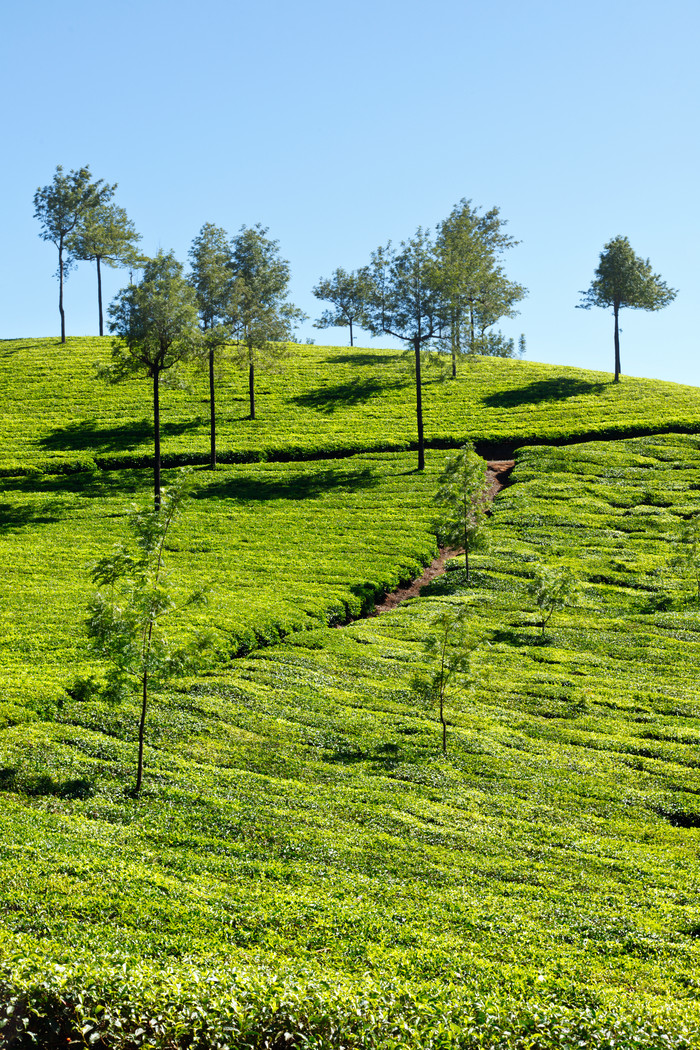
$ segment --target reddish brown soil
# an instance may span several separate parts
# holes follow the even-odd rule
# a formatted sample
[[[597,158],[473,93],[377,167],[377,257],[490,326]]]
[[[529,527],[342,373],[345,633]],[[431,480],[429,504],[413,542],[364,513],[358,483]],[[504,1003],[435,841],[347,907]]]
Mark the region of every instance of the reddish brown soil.
[[[415,579],[409,584],[386,594],[383,599],[375,604],[375,611],[372,615],[378,615],[394,608],[402,602],[420,595],[422,588],[444,572],[446,561],[464,552],[457,549],[440,548],[438,555],[425,570],[421,576]],[[514,465],[514,460],[487,461],[487,477],[491,482],[488,492],[488,499],[492,500],[507,483],[508,477]]]

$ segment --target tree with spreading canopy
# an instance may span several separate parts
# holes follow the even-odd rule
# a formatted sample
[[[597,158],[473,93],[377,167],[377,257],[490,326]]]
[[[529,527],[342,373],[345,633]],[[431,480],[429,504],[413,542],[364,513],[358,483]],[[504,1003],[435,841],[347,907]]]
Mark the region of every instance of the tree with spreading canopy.
[[[443,286],[433,242],[428,231],[419,227],[415,235],[395,249],[390,242],[373,253],[370,265],[365,271],[367,278],[363,326],[375,336],[386,334],[394,337],[405,343],[412,353],[415,380],[418,457],[418,470],[425,468],[425,451],[421,377],[422,353],[429,343],[440,336],[444,318]]]
[[[65,173],[62,166],[58,165],[51,183],[37,189],[33,199],[35,217],[41,224],[40,237],[54,244],[58,251],[59,309],[61,321],[61,344],[66,342],[64,299],[64,283],[73,262],[73,257],[70,250],[70,239],[78,227],[94,209],[106,205],[113,195],[117,184],[109,185],[101,179],[93,181],[89,166]]]
[[[196,294],[184,275],[182,266],[171,252],[161,252],[145,262],[141,280],[121,290],[109,307],[110,331],[117,337],[113,340],[111,362],[101,373],[110,382],[119,382],[138,376],[146,376],[153,382],[154,441],[154,499],[156,511],[160,506],[161,470],[160,421],[160,387],[164,374],[175,370],[182,361],[198,352],[201,346]]]
[[[193,242],[189,254],[191,265],[190,281],[195,291],[208,368],[210,396],[210,467],[213,471],[216,466],[216,428],[215,377],[217,361],[221,361],[227,345],[232,339],[235,320],[235,289],[232,253],[227,232],[222,228],[206,222]]]
[[[289,263],[280,257],[278,241],[267,238],[268,229],[257,224],[253,227],[243,227],[232,240],[231,269],[233,279],[235,343],[231,355],[238,365],[248,370],[250,420],[255,419],[255,369],[277,369],[286,351],[286,343],[292,339],[295,325],[304,319],[304,313],[287,300],[290,271]]]
[[[314,322],[314,327],[320,329],[330,327],[349,327],[350,346],[354,346],[353,325],[361,325],[368,288],[366,271],[362,269],[349,273],[342,268],[337,268],[329,279],[321,279],[313,290],[314,296],[320,300],[330,302],[334,308],[333,310],[326,309],[318,320]]]
[[[503,231],[507,221],[502,219],[497,206],[482,214],[464,198],[453,209],[449,216],[438,225],[435,249],[441,276],[445,310],[442,337],[451,354],[452,376],[456,378],[458,357],[464,354],[493,354],[500,356],[513,352],[515,346],[502,338],[496,338],[487,331],[503,317],[517,316],[516,304],[528,293],[523,286],[508,279],[500,260],[501,254],[520,243]]]
[[[614,381],[619,382],[621,373],[619,327],[619,312],[621,308],[628,308],[655,311],[663,308],[675,299],[678,290],[670,288],[658,274],[653,273],[650,261],[643,259],[635,254],[627,237],[617,236],[609,241],[600,255],[599,264],[595,271],[594,278],[588,290],[580,293],[584,297],[578,306],[586,310],[593,306],[612,308],[614,317]]]
[[[87,211],[69,238],[69,250],[71,257],[77,260],[95,262],[97,278],[99,330],[100,336],[104,335],[101,263],[113,268],[121,266],[130,267],[139,265],[142,260],[137,251],[137,246],[141,236],[123,208],[113,204],[101,204]]]

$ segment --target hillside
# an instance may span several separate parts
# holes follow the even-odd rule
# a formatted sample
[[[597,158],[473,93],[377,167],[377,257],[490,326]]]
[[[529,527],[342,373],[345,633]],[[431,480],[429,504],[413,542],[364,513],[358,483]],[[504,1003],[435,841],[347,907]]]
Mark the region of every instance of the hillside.
[[[230,462],[408,449],[415,441],[415,392],[404,358],[396,351],[293,346],[281,373],[258,376],[257,420],[248,419],[247,376],[233,368],[222,370],[218,396],[220,460]],[[614,385],[609,374],[493,357],[462,365],[457,381],[442,381],[438,368],[426,372],[424,391],[425,432],[428,446],[454,447],[468,440],[490,443],[559,440],[575,436],[629,436],[653,430],[695,432],[700,428],[700,390],[671,383],[626,377]],[[152,447],[149,382],[140,380],[113,387],[96,378],[96,367],[109,359],[110,338],[69,339],[64,347],[56,340],[7,340],[0,343],[0,382],[4,395],[0,412],[0,477],[39,467],[55,472],[89,466],[148,465]],[[188,388],[162,391],[163,451],[166,462],[206,462],[208,447],[208,386],[204,373],[192,373]]]
[[[682,433],[519,449],[510,485],[497,496],[489,524],[490,548],[476,555],[470,585],[457,562],[419,598],[379,617],[360,618],[380,592],[417,573],[435,552],[432,497],[445,452],[434,448],[421,475],[409,451],[377,451],[412,439],[411,384],[366,392],[396,365],[395,355],[364,351],[354,372],[347,351],[300,346],[293,379],[274,376],[260,402],[259,429],[243,438],[232,420],[221,442],[233,454],[272,459],[194,471],[194,496],[172,537],[168,559],[182,584],[210,582],[212,603],[200,617],[214,630],[215,648],[207,668],[153,695],[147,731],[145,792],[132,797],[138,705],[74,691],[74,679],[101,672],[85,650],[83,624],[92,562],[123,537],[127,510],[151,495],[148,470],[73,470],[81,458],[139,458],[148,448],[145,387],[101,388],[72,352],[100,341],[76,341],[38,375],[57,346],[37,343],[33,386],[23,376],[30,345],[5,344],[8,444],[0,502],[0,824],[0,1047],[91,1045],[100,1048],[430,1048],[435,1050],[688,1049],[699,1046],[700,816],[700,616],[693,579],[672,565],[683,522],[700,510],[700,437]],[[435,441],[448,444],[480,417],[479,440],[583,436],[590,429],[691,427],[700,390],[629,379],[617,388],[599,376],[521,362],[483,361],[456,384],[428,384]],[[441,754],[439,723],[411,686],[438,611],[464,607],[477,647],[469,679],[448,694],[448,756]],[[539,562],[570,567],[582,584],[575,606],[555,613],[544,639],[526,589]],[[168,447],[183,454],[189,436],[206,450],[206,427],[184,427],[192,396],[172,390]],[[297,405],[297,431],[285,434],[283,408],[323,384],[364,389],[360,397]],[[273,456],[351,451],[351,438],[368,446],[361,454],[313,462],[275,462]]]

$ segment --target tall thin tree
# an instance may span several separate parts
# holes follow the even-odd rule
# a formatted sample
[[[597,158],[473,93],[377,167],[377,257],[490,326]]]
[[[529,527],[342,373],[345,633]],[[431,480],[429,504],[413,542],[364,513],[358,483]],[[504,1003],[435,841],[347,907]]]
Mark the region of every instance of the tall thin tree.
[[[66,333],[64,303],[64,283],[71,266],[72,258],[69,249],[69,238],[91,210],[107,203],[111,199],[117,184],[109,185],[100,179],[94,182],[88,165],[65,174],[62,166],[58,165],[51,184],[38,188],[34,196],[34,216],[41,224],[40,237],[54,244],[58,251],[59,309],[61,321],[61,343],[66,343]]]
[[[128,217],[125,209],[113,204],[102,204],[87,211],[70,237],[68,243],[71,257],[77,260],[95,262],[97,279],[99,331],[101,337],[104,333],[102,289],[102,264],[112,267],[131,267],[138,265],[140,258],[137,252],[137,246],[142,237],[136,230],[133,223]]]

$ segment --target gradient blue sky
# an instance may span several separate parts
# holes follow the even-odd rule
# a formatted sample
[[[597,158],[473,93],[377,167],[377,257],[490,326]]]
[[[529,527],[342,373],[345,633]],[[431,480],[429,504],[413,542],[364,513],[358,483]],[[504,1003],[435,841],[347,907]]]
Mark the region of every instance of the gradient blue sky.
[[[142,250],[173,249],[182,261],[204,221],[235,231],[243,224],[266,224],[292,266],[292,299],[314,318],[323,307],[310,293],[319,276],[363,265],[377,245],[411,235],[418,225],[435,226],[462,196],[485,208],[498,205],[520,245],[507,256],[508,275],[530,288],[519,318],[502,326],[508,335],[526,334],[529,359],[610,370],[612,366],[612,319],[604,310],[576,311],[579,290],[587,288],[604,242],[621,233],[679,293],[674,304],[655,314],[626,310],[622,316],[622,372],[700,384],[696,306],[700,280],[697,206],[700,151],[698,131],[700,6],[696,0],[590,0],[586,5],[559,0],[438,1],[431,7],[408,0],[358,0],[353,5],[267,0],[254,5],[218,0],[119,0],[107,6],[81,0],[7,6],[0,48],[6,154],[0,170],[4,247],[0,285],[0,338],[59,333],[55,249],[39,239],[31,200],[37,187],[50,182],[57,163],[69,169],[89,163],[95,175],[120,184],[114,201],[125,207],[143,236]],[[82,263],[65,289],[68,334],[96,334],[94,271]],[[309,320],[299,335],[330,343],[346,343],[345,329],[314,330]],[[125,282],[124,271],[111,271],[106,280],[107,299]]]

